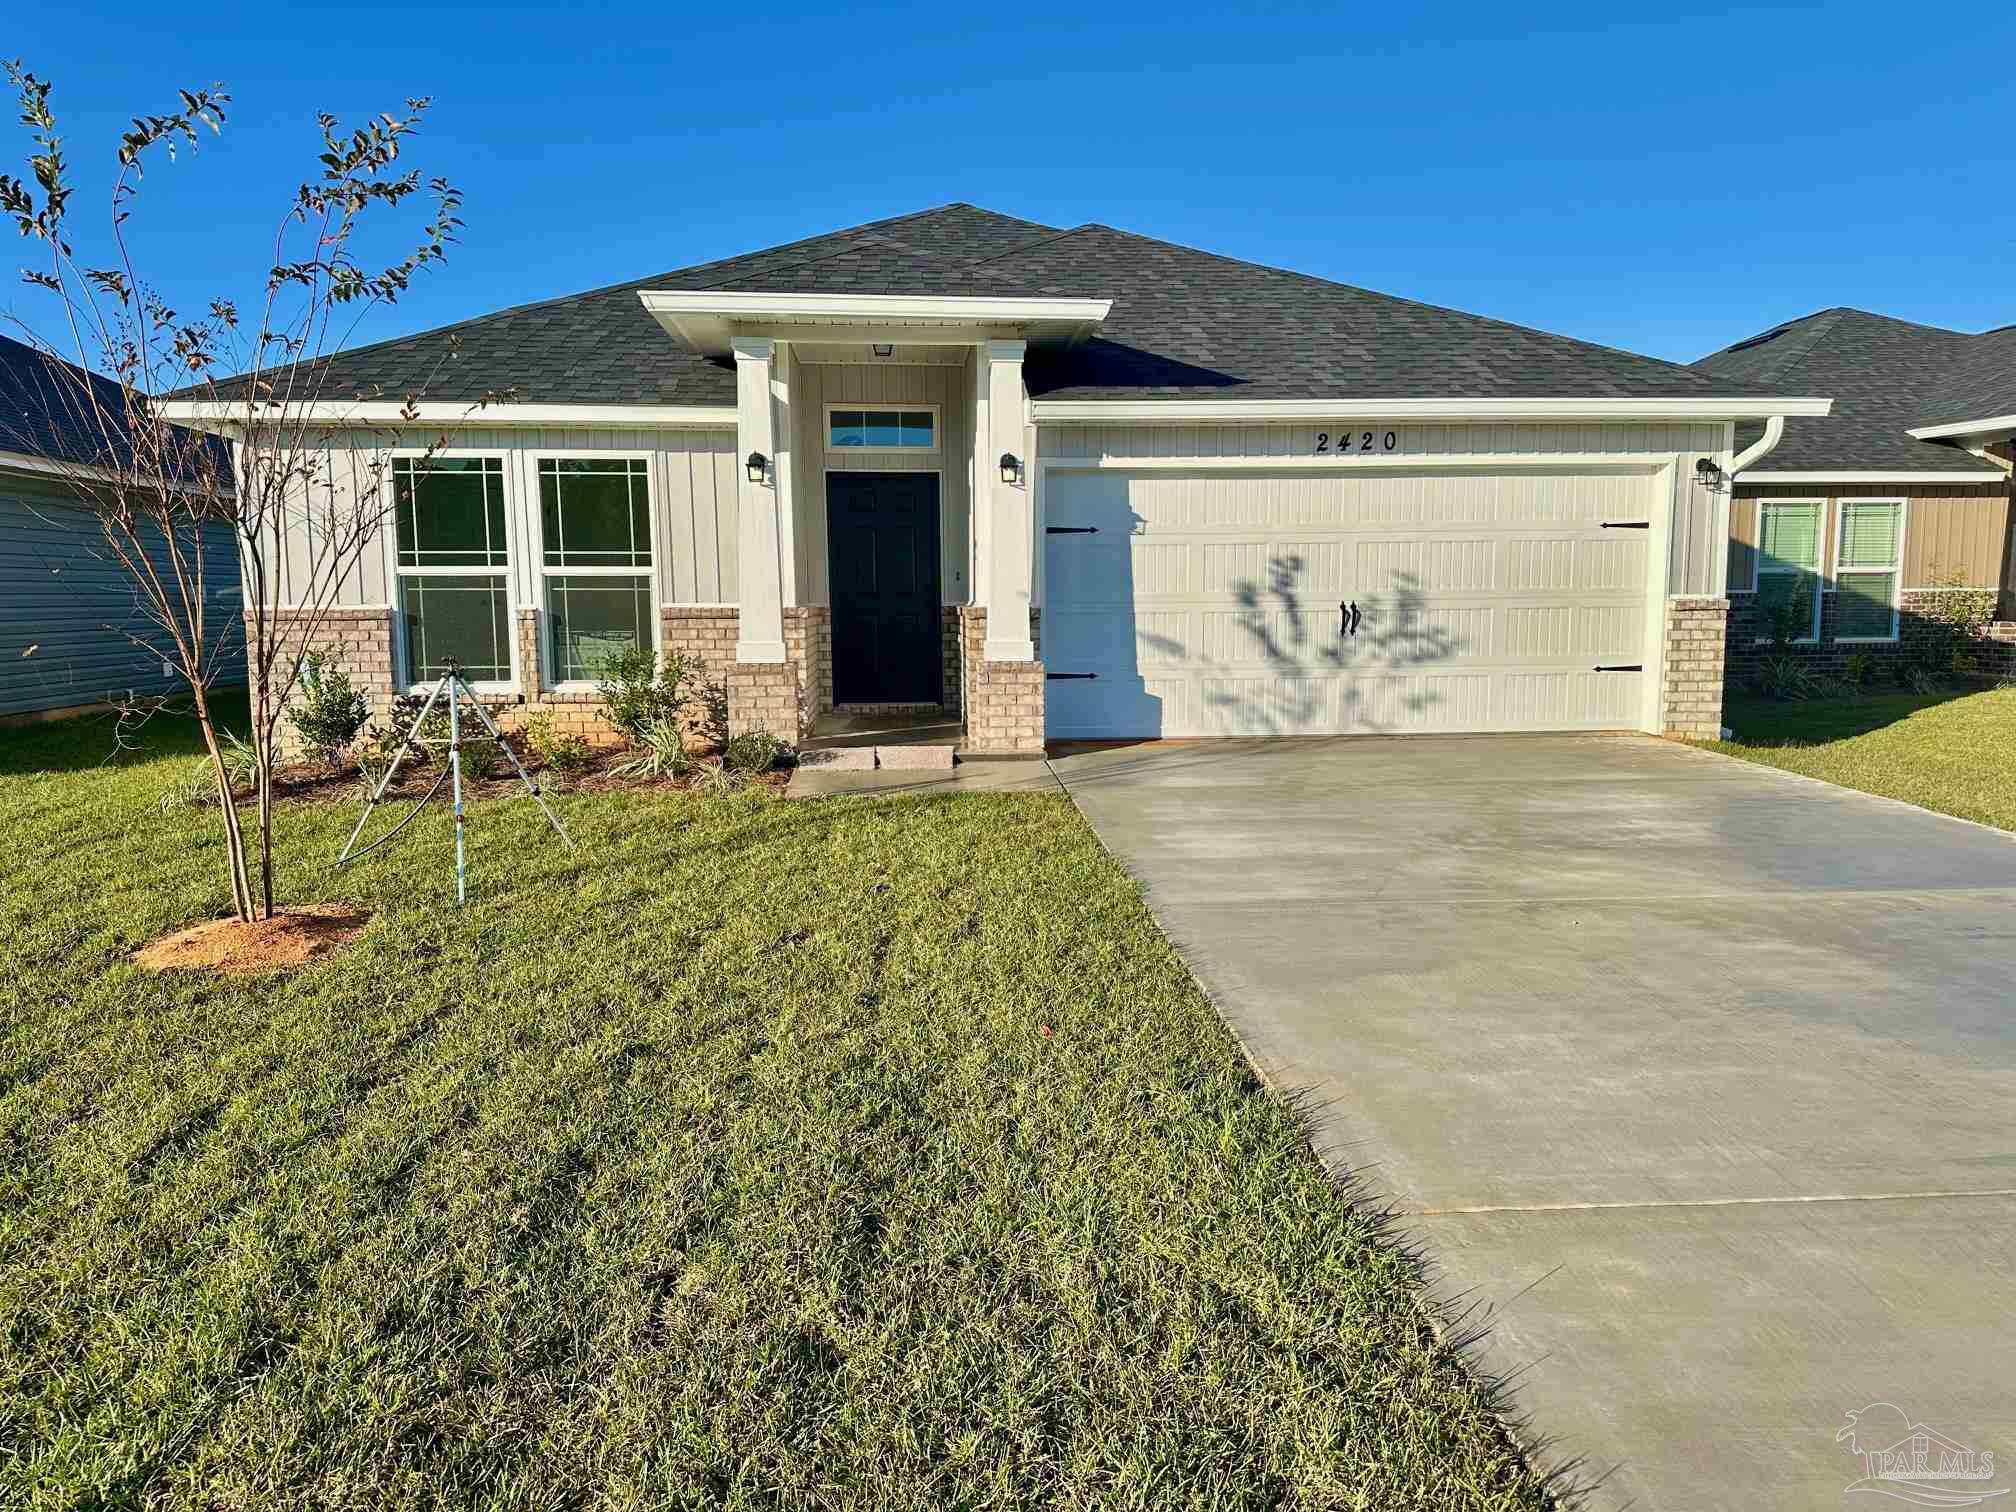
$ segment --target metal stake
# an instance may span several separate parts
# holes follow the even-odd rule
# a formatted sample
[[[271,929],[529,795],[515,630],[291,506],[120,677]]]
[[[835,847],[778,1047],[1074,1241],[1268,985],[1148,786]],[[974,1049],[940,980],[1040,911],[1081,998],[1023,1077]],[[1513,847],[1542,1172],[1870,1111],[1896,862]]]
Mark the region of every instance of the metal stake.
[[[466,902],[465,819],[461,781],[461,747],[459,709],[462,686],[452,667],[447,674],[452,684],[449,705],[450,739],[449,745],[452,800],[454,818],[456,870],[456,900],[459,907]]]

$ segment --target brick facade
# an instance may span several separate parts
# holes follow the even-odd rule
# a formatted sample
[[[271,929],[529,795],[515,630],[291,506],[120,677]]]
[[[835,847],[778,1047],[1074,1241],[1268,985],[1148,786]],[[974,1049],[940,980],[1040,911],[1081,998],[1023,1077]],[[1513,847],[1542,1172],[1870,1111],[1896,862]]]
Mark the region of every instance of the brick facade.
[[[1662,709],[1663,731],[1670,737],[1713,740],[1721,735],[1725,652],[1730,614],[1730,601],[1720,598],[1669,598],[1665,621]]]
[[[960,749],[970,755],[1041,755],[1045,748],[1045,675],[1042,661],[1014,662],[987,661],[984,656],[987,611],[983,607],[961,607],[961,683],[963,688],[965,736]],[[1036,613],[1032,613],[1032,639],[1039,633]]]
[[[320,651],[335,669],[344,670],[368,701],[371,721],[383,723],[389,716],[398,689],[393,661],[392,616],[390,609],[338,608],[323,611],[319,616],[283,608],[269,611],[279,642],[289,657]],[[280,759],[287,760],[304,754],[290,721],[282,719],[279,726]],[[246,616],[248,639],[251,633],[251,615]]]
[[[1846,673],[1850,658],[1859,656],[1884,674],[1901,664],[1942,662],[1948,631],[1931,613],[1947,590],[1903,592],[1899,595],[1898,638],[1894,641],[1841,641],[1837,634],[1839,593],[1822,592],[1819,639],[1778,648],[1768,640],[1770,628],[1754,594],[1732,595],[1726,682],[1731,691],[1752,687],[1768,658],[1790,654],[1811,671],[1838,678]],[[1976,641],[1977,668],[1984,676],[2016,676],[2016,623],[1999,621],[1988,624]],[[1961,593],[1976,593],[1984,590],[1961,589]]]
[[[751,663],[731,661],[726,668],[730,736],[763,730],[795,746],[801,734],[801,697],[798,664],[793,662]]]

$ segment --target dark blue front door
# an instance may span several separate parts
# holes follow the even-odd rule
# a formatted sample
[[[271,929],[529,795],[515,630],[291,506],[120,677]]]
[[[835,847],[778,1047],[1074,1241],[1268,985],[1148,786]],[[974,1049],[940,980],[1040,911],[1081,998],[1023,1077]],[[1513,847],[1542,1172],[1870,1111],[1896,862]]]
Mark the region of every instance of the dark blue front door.
[[[839,472],[828,474],[827,489],[835,703],[939,703],[942,699],[942,673],[938,479],[936,474]]]

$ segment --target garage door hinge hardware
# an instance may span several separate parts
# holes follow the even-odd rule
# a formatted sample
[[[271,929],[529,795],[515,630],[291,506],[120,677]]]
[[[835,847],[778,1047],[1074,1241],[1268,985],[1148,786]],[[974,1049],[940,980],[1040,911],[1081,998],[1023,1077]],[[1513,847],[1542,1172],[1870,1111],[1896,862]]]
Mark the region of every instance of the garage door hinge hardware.
[[[1339,636],[1355,635],[1362,620],[1362,614],[1355,602],[1339,602],[1340,619]]]
[[[1098,673],[1073,673],[1045,672],[1046,680],[1097,680]]]
[[[1601,523],[1601,528],[1634,529],[1649,529],[1650,521],[1610,522],[1606,521]]]
[[[1046,526],[1046,534],[1085,534],[1098,533],[1098,527],[1076,527]]]
[[[1644,670],[1643,664],[1625,664],[1603,665],[1598,664],[1593,670],[1600,672],[1640,672]]]

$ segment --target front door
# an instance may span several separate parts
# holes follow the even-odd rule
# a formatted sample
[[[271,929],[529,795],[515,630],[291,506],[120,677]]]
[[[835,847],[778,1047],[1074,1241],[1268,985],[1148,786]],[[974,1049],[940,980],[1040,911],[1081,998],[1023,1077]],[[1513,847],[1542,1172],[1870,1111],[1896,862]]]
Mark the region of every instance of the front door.
[[[933,473],[833,472],[827,482],[835,704],[942,702],[942,668],[938,476]]]

